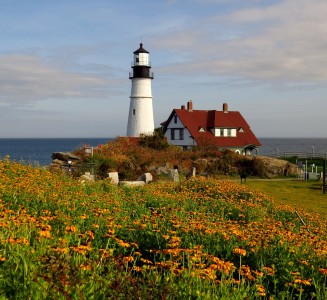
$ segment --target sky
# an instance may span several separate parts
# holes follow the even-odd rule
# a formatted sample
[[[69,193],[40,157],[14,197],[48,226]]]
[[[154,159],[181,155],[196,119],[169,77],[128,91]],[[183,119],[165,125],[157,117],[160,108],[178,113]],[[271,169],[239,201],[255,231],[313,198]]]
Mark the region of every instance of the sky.
[[[113,137],[126,135],[131,86],[129,75],[134,52],[142,41],[144,48],[150,52],[151,69],[154,73],[152,87],[155,127],[167,119],[173,109],[178,108],[192,100],[194,109],[213,110],[222,110],[223,103],[228,103],[229,110],[240,112],[247,121],[256,137],[304,137],[327,138],[327,0],[115,0],[0,0],[0,138]]]

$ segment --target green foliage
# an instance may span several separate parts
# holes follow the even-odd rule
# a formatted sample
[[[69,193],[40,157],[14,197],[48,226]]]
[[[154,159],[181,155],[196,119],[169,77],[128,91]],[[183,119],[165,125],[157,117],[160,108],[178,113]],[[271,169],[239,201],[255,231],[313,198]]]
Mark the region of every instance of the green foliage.
[[[252,158],[244,157],[245,158],[240,158],[236,163],[237,168],[240,175],[249,176],[253,176],[264,177],[265,173],[265,167],[262,161],[256,158]]]
[[[103,179],[104,178],[108,177],[108,172],[114,171],[117,165],[117,163],[111,158],[101,154],[100,154],[95,153],[91,158],[91,156],[87,156],[84,161],[84,164],[82,165],[82,169],[88,170],[93,168],[94,166],[95,170],[95,173],[98,177]]]
[[[141,146],[150,148],[156,150],[163,150],[168,148],[170,146],[169,145],[161,129],[162,128],[157,128],[153,131],[155,132],[151,135],[148,135],[142,134],[140,138],[139,139],[139,145]]]

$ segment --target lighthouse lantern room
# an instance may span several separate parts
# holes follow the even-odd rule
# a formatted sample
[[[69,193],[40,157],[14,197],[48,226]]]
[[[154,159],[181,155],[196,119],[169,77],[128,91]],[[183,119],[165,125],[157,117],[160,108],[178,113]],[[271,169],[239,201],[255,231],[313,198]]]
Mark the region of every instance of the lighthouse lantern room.
[[[128,75],[132,82],[129,113],[127,129],[127,136],[134,137],[138,137],[142,134],[153,134],[154,130],[153,108],[152,101],[151,81],[154,73],[150,72],[151,67],[149,59],[149,52],[143,48],[143,44],[141,42],[139,50],[134,51],[134,58],[132,64],[132,72]]]

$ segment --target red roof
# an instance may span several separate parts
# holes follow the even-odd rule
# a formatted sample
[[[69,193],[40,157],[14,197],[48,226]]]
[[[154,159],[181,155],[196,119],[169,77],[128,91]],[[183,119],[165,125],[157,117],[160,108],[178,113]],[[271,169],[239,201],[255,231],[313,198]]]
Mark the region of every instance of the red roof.
[[[172,117],[177,114],[182,123],[189,131],[192,136],[199,146],[206,145],[215,145],[219,147],[244,147],[249,145],[262,146],[251,130],[250,127],[241,114],[237,111],[194,110],[184,109],[174,109],[167,121],[163,123],[165,132]],[[217,128],[235,128],[237,131],[236,137],[214,136],[210,129]],[[201,130],[202,127],[205,130]]]

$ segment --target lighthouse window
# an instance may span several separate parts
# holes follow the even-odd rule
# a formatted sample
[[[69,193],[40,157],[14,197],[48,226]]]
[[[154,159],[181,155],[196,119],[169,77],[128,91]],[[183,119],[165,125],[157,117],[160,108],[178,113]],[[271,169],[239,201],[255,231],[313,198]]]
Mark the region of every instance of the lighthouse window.
[[[135,109],[133,109],[133,115],[135,115]]]

